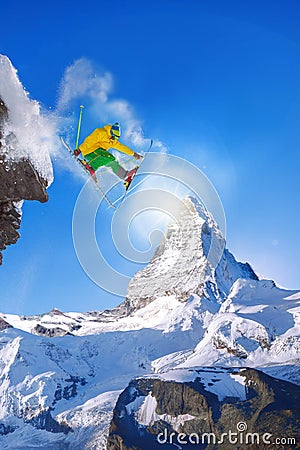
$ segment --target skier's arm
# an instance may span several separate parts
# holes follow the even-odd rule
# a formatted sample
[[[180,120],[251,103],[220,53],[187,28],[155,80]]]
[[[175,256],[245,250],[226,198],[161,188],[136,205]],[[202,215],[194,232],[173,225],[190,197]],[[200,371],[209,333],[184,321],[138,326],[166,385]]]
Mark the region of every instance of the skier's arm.
[[[113,148],[117,150],[122,152],[131,156],[134,155],[135,152],[125,145],[117,141],[113,143]]]

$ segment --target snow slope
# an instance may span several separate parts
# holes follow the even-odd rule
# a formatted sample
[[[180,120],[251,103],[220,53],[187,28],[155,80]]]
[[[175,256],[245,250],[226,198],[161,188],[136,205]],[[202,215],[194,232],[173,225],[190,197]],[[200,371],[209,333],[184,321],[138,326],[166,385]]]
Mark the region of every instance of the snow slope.
[[[218,311],[211,319],[202,338],[192,352],[187,351],[184,355],[181,351],[178,355],[169,355],[153,362],[154,371],[161,372],[177,367],[183,368],[207,365],[243,366],[264,368],[269,373],[268,367],[274,367],[270,373],[276,374],[275,366],[279,366],[277,371],[280,378],[280,366],[285,364],[295,366],[289,373],[287,379],[299,382],[300,332],[299,328],[300,312],[300,292],[290,291],[277,288],[271,280],[253,280],[239,279],[234,283],[227,300],[223,303]]]

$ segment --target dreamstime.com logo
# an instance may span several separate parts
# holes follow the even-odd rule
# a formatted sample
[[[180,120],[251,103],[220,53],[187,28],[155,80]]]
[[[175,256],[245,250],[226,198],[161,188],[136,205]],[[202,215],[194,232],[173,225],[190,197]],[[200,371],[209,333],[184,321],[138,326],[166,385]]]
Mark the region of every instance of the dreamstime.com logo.
[[[226,449],[226,444],[239,445],[247,444],[248,445],[278,445],[282,446],[291,445],[296,445],[296,439],[293,437],[275,437],[270,433],[265,433],[247,432],[247,424],[244,422],[239,422],[236,426],[236,430],[230,430],[218,436],[214,433],[204,433],[200,434],[196,433],[192,433],[188,435],[184,433],[178,433],[173,432],[171,433],[166,429],[157,435],[157,442],[162,445],[167,444],[173,445],[180,449],[182,445],[188,445],[213,444],[224,445]]]
[[[117,252],[125,260],[137,263],[148,263],[153,255],[153,244],[148,251],[141,251],[134,247],[131,241],[129,229],[133,220],[148,211],[158,211],[169,217],[173,222],[178,223],[179,212],[182,214],[187,206],[170,188],[170,184],[176,191],[179,185],[204,205],[207,211],[211,213],[218,225],[220,231],[224,238],[224,242],[220,244],[220,238],[212,234],[209,250],[206,257],[211,267],[217,267],[224,250],[226,231],[226,224],[223,206],[217,193],[211,182],[196,166],[181,158],[171,155],[149,152],[146,156],[136,178],[144,179],[140,187],[127,196],[118,208],[114,212],[111,223],[111,237]],[[104,199],[99,195],[91,196],[90,186],[94,180],[88,180],[79,194],[73,213],[73,243],[79,262],[86,273],[98,286],[111,293],[122,297],[126,295],[128,284],[131,278],[115,269],[103,255],[96,238],[95,223],[98,210]],[[116,182],[112,176],[105,191],[108,197]],[[155,188],[148,188],[152,176],[156,177]],[[159,231],[154,229],[147,238],[151,244],[154,231]],[[179,252],[176,257],[180,258]],[[175,259],[172,264],[176,264]]]

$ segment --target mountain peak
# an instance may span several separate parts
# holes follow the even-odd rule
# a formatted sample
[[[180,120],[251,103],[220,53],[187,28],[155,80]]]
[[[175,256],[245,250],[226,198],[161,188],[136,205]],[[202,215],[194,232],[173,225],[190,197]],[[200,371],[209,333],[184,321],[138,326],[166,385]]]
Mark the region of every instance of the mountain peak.
[[[239,278],[257,279],[256,275],[249,265],[237,262],[232,254],[227,250],[223,251],[225,244],[225,240],[212,214],[208,212],[204,205],[192,197],[186,197],[183,201],[183,207],[179,212],[176,219],[168,225],[165,235],[149,264],[135,275],[129,283],[127,297],[125,303],[129,312],[142,307],[159,297],[175,296],[177,300],[186,302],[192,293],[221,303],[228,294],[233,282]],[[217,268],[207,259],[214,236],[215,251],[223,255]]]

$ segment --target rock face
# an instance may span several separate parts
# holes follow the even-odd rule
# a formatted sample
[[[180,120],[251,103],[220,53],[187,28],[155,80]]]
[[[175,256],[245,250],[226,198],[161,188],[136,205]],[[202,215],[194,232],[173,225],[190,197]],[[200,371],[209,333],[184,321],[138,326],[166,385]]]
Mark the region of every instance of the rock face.
[[[286,439],[284,446],[276,445],[276,449],[293,449],[297,440],[300,422],[300,388],[291,383],[275,379],[255,369],[241,369],[204,368],[190,372],[190,381],[181,382],[154,378],[140,378],[133,380],[120,396],[116,405],[110,428],[107,446],[107,450],[152,450],[164,448],[169,449],[175,448],[198,449],[206,448],[215,449],[221,448],[232,449],[266,449],[279,437],[289,437],[291,446]]]
[[[12,328],[12,325],[7,322],[2,318],[0,316],[0,331],[2,331],[9,328]]]
[[[33,333],[38,334],[36,335],[51,337],[64,336],[71,333],[69,333],[67,332],[61,328],[57,327],[47,328],[39,324],[37,324],[33,330]]]
[[[0,250],[4,250],[7,245],[14,244],[20,236],[18,231],[21,221],[21,214],[17,204],[24,200],[37,200],[41,202],[45,202],[49,199],[46,191],[47,183],[39,174],[32,164],[29,159],[25,159],[14,161],[13,156],[9,157],[10,154],[13,155],[14,135],[4,137],[2,130],[9,118],[9,112],[3,100],[0,97],[0,184],[1,188],[0,193]],[[2,262],[2,254],[0,253],[0,265]]]

